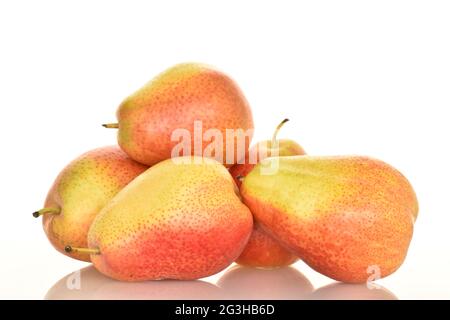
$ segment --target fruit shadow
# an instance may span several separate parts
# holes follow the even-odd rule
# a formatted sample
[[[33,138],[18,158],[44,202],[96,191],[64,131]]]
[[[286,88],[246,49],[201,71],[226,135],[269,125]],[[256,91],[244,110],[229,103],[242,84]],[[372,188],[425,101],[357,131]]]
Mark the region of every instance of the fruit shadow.
[[[313,292],[314,288],[310,281],[299,271],[292,267],[284,267],[273,269],[265,269],[237,266],[233,266],[218,280],[217,284],[222,292],[222,299],[251,300],[299,300],[304,299]]]
[[[335,283],[321,287],[315,290],[310,281],[301,273],[296,268],[290,267],[286,267],[275,269],[258,269],[240,266],[236,266],[229,269],[219,280],[217,284],[222,290],[223,299],[231,299],[278,300],[387,300],[397,300],[397,297],[390,291],[378,285],[373,284],[371,289],[365,284],[355,284]]]
[[[365,284],[356,284],[336,283],[332,283],[334,284],[327,285],[316,290],[307,298],[310,300],[398,300],[395,294],[383,287],[379,285],[374,285],[374,284],[369,287]]]
[[[208,282],[198,280],[192,281],[163,280],[159,281],[131,282],[123,282],[112,279],[100,274],[93,266],[89,266],[68,275],[61,279],[50,288],[45,297],[46,300],[185,300],[189,299],[193,300],[216,299],[219,289],[214,285]]]
[[[227,270],[217,282],[217,285],[202,280],[188,281],[167,280],[139,282],[120,282],[107,277],[101,274],[92,266],[81,269],[66,276],[54,284],[47,292],[45,299],[50,300],[231,300],[291,300],[314,299],[322,300],[331,299],[365,299],[369,300],[388,299],[397,299],[394,294],[381,287],[371,290],[364,285],[358,285],[337,283],[314,290],[313,285],[303,274],[293,267],[285,267],[274,269],[260,269],[238,266],[236,265]]]

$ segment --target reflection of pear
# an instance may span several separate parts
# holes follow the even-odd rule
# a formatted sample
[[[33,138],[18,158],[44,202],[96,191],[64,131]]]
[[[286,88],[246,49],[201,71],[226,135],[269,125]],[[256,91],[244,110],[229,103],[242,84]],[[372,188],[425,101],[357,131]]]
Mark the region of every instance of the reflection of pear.
[[[65,276],[53,285],[48,291],[45,297],[46,300],[69,300],[88,299],[92,299],[93,293],[105,283],[111,280],[97,271],[93,266],[88,266]]]
[[[94,299],[119,300],[125,299],[136,300],[211,300],[220,299],[219,294],[219,288],[208,282],[197,280],[188,281],[170,280],[156,280],[158,281],[136,282],[128,282],[110,281],[100,288],[95,293]]]
[[[121,300],[130,299],[137,300],[146,299],[150,300],[173,299],[171,300],[186,299],[196,300],[203,299],[219,299],[219,288],[212,284],[202,281],[171,281],[167,280],[142,282],[138,283],[128,282],[120,282],[104,276],[96,270],[93,266],[89,266],[78,271],[70,274],[58,281],[46,294],[45,299],[50,300]],[[77,284],[81,285],[77,290]]]
[[[397,300],[398,298],[391,292],[384,288],[380,286],[369,289],[366,284],[355,284],[336,283],[319,288],[313,292],[309,298],[313,300]]]
[[[269,300],[267,299],[279,300],[284,299],[289,300],[302,299],[313,291],[313,286],[306,277],[293,267],[283,267],[276,269],[258,269],[249,267],[235,266],[225,273],[218,281],[218,286],[222,288],[226,299],[242,299]]]

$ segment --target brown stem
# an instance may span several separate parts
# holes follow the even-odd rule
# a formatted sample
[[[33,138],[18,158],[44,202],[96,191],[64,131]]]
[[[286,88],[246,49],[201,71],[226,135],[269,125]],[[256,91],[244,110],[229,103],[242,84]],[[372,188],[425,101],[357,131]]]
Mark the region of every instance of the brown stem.
[[[33,217],[37,218],[41,216],[42,215],[47,214],[60,214],[60,208],[44,208],[32,213]]]
[[[280,123],[276,128],[273,135],[272,140],[272,147],[271,145],[272,149],[275,144],[276,144],[277,136],[278,133],[285,123],[289,121],[289,119],[285,118],[287,119],[285,119],[281,122]]]
[[[68,245],[63,249],[68,253],[84,253],[94,255],[99,255],[101,250],[97,249],[83,248],[73,247],[69,245]]]
[[[118,129],[119,127],[119,123],[109,123],[107,124],[102,124],[103,127],[108,128]]]

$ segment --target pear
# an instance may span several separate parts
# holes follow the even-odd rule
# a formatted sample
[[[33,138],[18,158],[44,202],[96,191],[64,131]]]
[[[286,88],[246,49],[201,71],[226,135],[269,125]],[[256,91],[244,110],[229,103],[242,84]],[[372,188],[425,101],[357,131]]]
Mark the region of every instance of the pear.
[[[246,246],[240,256],[236,259],[236,263],[245,266],[259,268],[276,268],[290,265],[296,262],[298,259],[297,255],[290,250],[276,239],[266,232],[264,228],[257,222],[254,222],[254,227],[250,238]]]
[[[70,243],[81,247],[87,245],[87,235],[90,225],[102,207],[125,186],[138,175],[147,169],[147,167],[129,158],[119,147],[111,146],[92,150],[80,156],[65,167],[55,180],[47,196],[43,209],[32,213],[36,217],[43,216],[43,225],[45,233],[53,246],[59,251],[73,258],[85,261],[91,261],[88,254],[73,252],[69,253],[64,250],[66,244]]]
[[[342,282],[359,283],[387,276],[397,270],[405,259],[413,233],[413,226],[418,213],[418,204],[414,190],[406,178],[399,172],[388,164],[372,158],[355,156],[317,157],[309,156],[292,156],[288,157],[274,157],[263,160],[245,177],[241,189],[241,194],[245,203],[251,210],[255,218],[270,234],[292,250],[313,269],[329,277]],[[264,166],[278,167],[277,171],[267,174],[262,170]]]
[[[239,264],[247,266],[263,268],[272,268],[290,265],[298,260],[297,256],[264,231],[258,223],[254,223],[254,229],[247,245],[241,255],[236,261]],[[255,162],[271,156],[281,156],[304,155],[305,151],[297,142],[287,139],[277,139],[278,133],[284,124],[290,120],[284,119],[277,127],[273,135],[271,140],[262,141],[253,146],[246,155],[244,164],[239,163],[230,168],[230,172],[239,188],[242,180],[253,168],[256,163],[252,163],[252,159],[256,159]]]
[[[253,124],[252,115],[249,104],[237,84],[229,77],[223,73],[207,65],[194,63],[186,63],[173,66],[156,77],[136,92],[125,99],[120,105],[117,112],[118,123],[104,124],[105,128],[118,128],[118,142],[122,149],[131,157],[137,161],[150,166],[164,160],[177,156],[187,156],[191,155],[208,156],[230,166],[236,163],[240,152],[244,154],[245,150],[238,151],[240,140],[244,146],[249,146],[253,133]],[[227,130],[234,130],[235,135],[227,138]]]
[[[169,159],[157,164],[138,177],[114,197],[101,211],[91,226],[88,236],[88,248],[73,248],[70,243],[65,250],[72,252],[90,252],[93,264],[102,273],[117,280],[134,281],[165,279],[177,279],[188,280],[201,278],[217,273],[232,263],[242,251],[250,236],[253,225],[252,215],[249,210],[240,200],[237,189],[230,174],[222,164],[212,159],[193,156]]]

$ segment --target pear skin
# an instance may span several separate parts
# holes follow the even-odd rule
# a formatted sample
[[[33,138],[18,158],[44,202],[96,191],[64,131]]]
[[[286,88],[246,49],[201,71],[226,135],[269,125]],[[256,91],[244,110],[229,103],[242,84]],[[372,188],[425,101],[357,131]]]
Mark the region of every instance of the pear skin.
[[[272,268],[290,265],[298,260],[297,256],[264,231],[258,223],[254,223],[254,229],[247,245],[242,253],[236,261],[239,264],[246,266],[264,268]],[[264,158],[276,155],[283,156],[304,155],[305,151],[299,144],[292,140],[284,139],[276,139],[277,133],[284,123],[289,120],[285,119],[280,123],[275,132],[272,140],[261,141],[251,148],[245,157],[245,162],[242,164],[237,164],[230,168],[230,172],[238,186],[241,187],[242,180],[253,168],[255,164],[251,162],[254,158],[258,162]],[[253,152],[253,158],[250,156]]]
[[[88,254],[73,252],[69,253],[64,250],[66,244],[70,243],[75,246],[86,247],[88,230],[95,217],[107,202],[132,180],[148,168],[130,158],[119,148],[114,146],[110,146],[92,150],[80,156],[63,169],[54,182],[47,196],[45,203],[45,208],[35,212],[34,216],[42,215],[44,231],[53,246],[60,252],[78,260],[91,261]]]
[[[175,156],[184,155],[210,156],[230,167],[237,162],[238,152],[238,137],[226,139],[226,130],[230,129],[248,131],[248,135],[243,138],[246,146],[249,146],[252,137],[253,123],[252,115],[249,104],[237,84],[229,77],[223,73],[207,65],[194,63],[185,63],[173,66],[159,75],[122,102],[118,109],[117,114],[118,123],[103,125],[108,128],[118,128],[118,142],[122,149],[131,157],[137,161],[150,166],[164,160],[171,158],[172,151],[186,139],[190,150],[180,150],[186,152]],[[222,134],[221,144],[206,153],[205,149],[212,143],[211,137],[203,140],[203,136],[194,136],[194,121],[201,121],[202,133],[206,133],[209,129],[213,129]],[[190,137],[171,136],[176,132],[180,133],[182,128]],[[227,144],[234,154],[227,154]]]
[[[412,237],[414,223],[418,213],[418,203],[414,190],[406,178],[393,167],[381,161],[366,157],[352,156],[331,157],[291,156],[269,158],[262,161],[246,176],[241,187],[241,194],[245,203],[251,210],[257,222],[261,224],[265,230],[294,252],[311,267],[322,274],[339,281],[351,283],[365,283],[375,271],[379,277],[384,277],[396,271],[404,261]],[[263,174],[262,166],[278,165],[278,170],[272,175]]]
[[[243,163],[238,163],[231,167],[229,170],[235,180],[238,187],[240,187],[242,183],[243,178],[254,168],[255,164],[268,157],[277,156],[282,156],[305,155],[306,153],[302,146],[301,146],[296,142],[292,140],[288,139],[279,139],[277,141],[278,145],[276,145],[278,152],[274,151],[274,147],[272,147],[273,142],[269,140],[261,141],[254,145],[250,149],[246,154]],[[254,153],[254,158],[256,163],[252,163],[250,154]]]
[[[250,236],[254,224],[250,211],[240,200],[237,189],[230,174],[222,164],[212,159],[196,157],[181,157],[166,160],[154,166],[141,175],[126,187],[104,207],[91,226],[88,237],[89,250],[93,252],[91,259],[97,269],[104,274],[117,280],[134,281],[165,279],[193,280],[215,274],[228,266],[240,255]]]
[[[254,223],[253,231],[247,244],[243,251],[236,261],[236,263],[245,266],[259,268],[276,268],[290,265],[296,262],[298,259],[297,255],[295,254],[265,231],[259,223]]]

